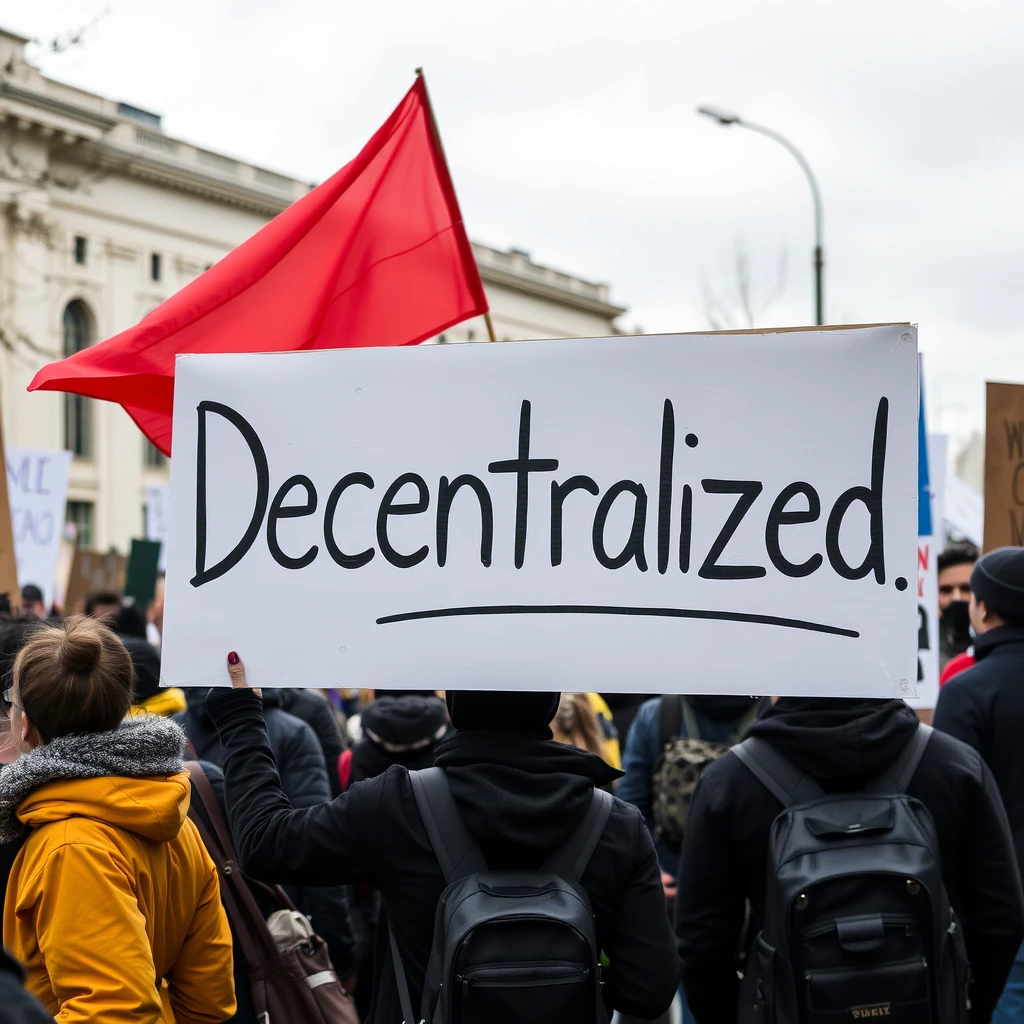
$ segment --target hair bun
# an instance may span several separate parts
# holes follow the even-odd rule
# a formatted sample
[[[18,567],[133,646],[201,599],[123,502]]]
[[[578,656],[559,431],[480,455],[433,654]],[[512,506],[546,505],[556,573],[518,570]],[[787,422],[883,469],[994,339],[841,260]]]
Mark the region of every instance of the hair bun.
[[[69,626],[60,647],[58,658],[65,671],[78,674],[89,673],[95,669],[102,654],[101,638],[97,630],[88,628],[84,623],[77,628]]]

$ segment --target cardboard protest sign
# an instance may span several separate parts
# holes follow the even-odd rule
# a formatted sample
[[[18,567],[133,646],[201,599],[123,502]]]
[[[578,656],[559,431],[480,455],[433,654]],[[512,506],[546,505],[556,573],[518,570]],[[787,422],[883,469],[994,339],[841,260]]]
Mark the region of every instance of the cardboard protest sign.
[[[77,526],[73,523],[65,523],[58,550],[55,572],[53,603],[60,613],[70,613],[70,609],[67,603],[68,592],[77,548]]]
[[[984,500],[984,550],[988,551],[999,547],[1024,545],[1024,385],[986,382],[986,422]]]
[[[169,512],[169,487],[165,484],[147,486],[146,491],[145,522],[147,540],[159,542],[161,546],[159,562],[159,571],[165,571],[166,565],[166,544],[168,532]]]
[[[68,478],[72,455],[71,451],[54,451],[8,448],[5,455],[7,483],[20,587],[34,584],[42,590],[47,608],[52,604],[57,560],[65,518]]]
[[[4,607],[15,609],[20,606],[20,590],[18,582],[16,554],[14,543],[6,473],[0,475],[0,610]],[[0,455],[4,454],[2,419],[0,419]]]
[[[916,690],[917,331],[897,325],[869,329],[527,342],[492,345],[181,357],[177,364],[163,675],[165,685],[226,685],[225,654],[237,649],[254,685],[669,691],[716,693],[912,695]]]
[[[126,557],[115,553],[103,554],[78,548],[75,552],[68,585],[64,608],[65,614],[81,613],[86,598],[92,593],[105,592],[121,592],[124,584]]]

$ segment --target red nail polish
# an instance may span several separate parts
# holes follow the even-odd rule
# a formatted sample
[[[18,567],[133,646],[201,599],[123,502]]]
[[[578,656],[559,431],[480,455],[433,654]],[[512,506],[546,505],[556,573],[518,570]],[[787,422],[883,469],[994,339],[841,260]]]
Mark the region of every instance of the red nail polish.
[[[228,660],[229,664],[233,665],[237,665],[240,659],[236,652],[233,651],[228,654]]]

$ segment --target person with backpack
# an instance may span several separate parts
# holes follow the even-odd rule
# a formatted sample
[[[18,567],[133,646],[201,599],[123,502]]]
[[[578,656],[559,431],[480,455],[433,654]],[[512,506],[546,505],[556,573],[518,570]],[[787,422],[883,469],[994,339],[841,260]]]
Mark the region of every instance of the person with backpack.
[[[688,1002],[698,1024],[764,1021],[768,1024],[822,1024],[827,1021],[886,1019],[924,1024],[982,1024],[989,1021],[1024,934],[1024,899],[1007,821],[992,775],[975,750],[918,722],[915,712],[900,701],[835,698],[782,698],[752,725],[748,739],[703,771],[690,807],[679,872],[676,929]]]
[[[1008,547],[987,552],[975,565],[970,576],[970,618],[976,635],[974,654],[977,663],[950,679],[941,690],[934,717],[934,727],[972,746],[982,757],[993,774],[1007,812],[1015,845],[1018,868],[1024,873],[1024,758],[1020,755],[1024,730],[1024,549]],[[996,1018],[1001,1024],[1024,1020],[1024,948],[1020,949]]]
[[[371,1023],[427,1020],[432,1024],[503,1024],[528,1020],[535,1024],[603,1024],[614,1009],[651,1019],[667,1009],[677,990],[679,966],[664,904],[654,848],[637,810],[598,790],[619,775],[594,754],[549,742],[558,694],[449,691],[445,697],[456,734],[436,749],[435,768],[418,774],[397,765],[318,808],[293,809],[282,793],[267,738],[259,692],[248,689],[237,653],[227,659],[234,689],[212,691],[206,703],[227,751],[225,774],[230,822],[243,868],[250,876],[326,884],[367,878],[380,888],[390,934],[385,955],[377,962]]]
[[[666,890],[670,897],[678,863],[689,800],[702,770],[742,737],[756,717],[770,702],[762,698],[736,696],[666,695],[648,701],[641,706],[630,729],[623,758],[623,777],[616,794],[639,809],[654,839],[662,871],[666,878]]]

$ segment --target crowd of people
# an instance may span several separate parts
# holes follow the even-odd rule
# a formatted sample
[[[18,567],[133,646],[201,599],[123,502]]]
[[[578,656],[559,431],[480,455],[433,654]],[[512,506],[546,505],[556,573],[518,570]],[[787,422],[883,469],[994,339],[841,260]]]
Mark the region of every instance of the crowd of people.
[[[230,689],[160,689],[159,609],[142,611],[116,593],[90,595],[82,615],[48,616],[37,588],[25,588],[21,612],[0,620],[0,687],[6,728],[0,746],[0,870],[5,881],[0,1021],[211,1024],[267,1022],[489,1024],[666,1020],[674,1003],[687,1021],[791,1024],[885,1017],[908,1022],[1024,1022],[1024,761],[1018,752],[1024,716],[1024,549],[1000,549],[980,557],[970,545],[951,545],[938,561],[943,684],[931,729],[901,700],[413,690],[372,692],[258,688],[239,653],[225,650]]]

